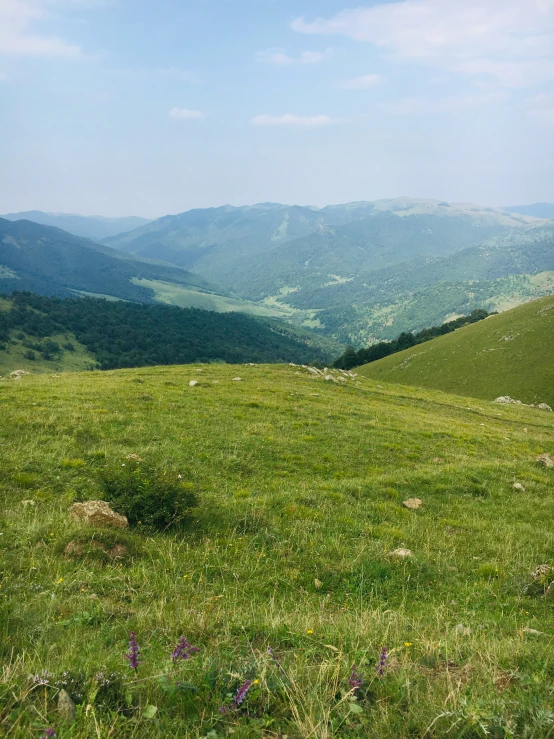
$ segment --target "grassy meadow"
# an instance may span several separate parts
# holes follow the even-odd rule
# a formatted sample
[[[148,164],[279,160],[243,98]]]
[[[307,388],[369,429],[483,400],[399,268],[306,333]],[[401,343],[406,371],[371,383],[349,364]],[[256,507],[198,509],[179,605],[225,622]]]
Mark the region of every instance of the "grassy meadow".
[[[530,408],[496,405],[430,390],[401,388],[361,377],[332,382],[296,366],[192,365],[0,380],[1,439],[0,492],[0,733],[12,739],[46,736],[47,728],[63,739],[278,737],[282,739],[377,737],[384,739],[510,737],[554,737],[554,617],[552,600],[524,591],[537,565],[554,563],[554,470],[536,464],[537,454],[554,452],[554,414]],[[134,454],[197,493],[200,502],[191,520],[180,529],[154,532],[137,525],[127,531],[90,528],[68,520],[67,509],[75,501],[102,498],[102,469],[127,465]],[[76,721],[63,723],[57,710],[58,690],[64,687],[77,704]],[[136,674],[125,659],[130,631],[134,631],[142,652]],[[174,664],[169,656],[182,635],[200,650]],[[424,502],[419,510],[406,510],[401,502],[415,496]],[[98,546],[120,544],[119,556],[109,556]],[[398,548],[410,549],[412,557],[393,555]],[[242,685],[245,699],[233,704]]]
[[[359,368],[359,373],[376,380],[433,388],[489,400],[505,394],[529,404],[547,403],[554,408],[554,296],[550,295],[488,318],[483,321],[460,328],[455,331]]]

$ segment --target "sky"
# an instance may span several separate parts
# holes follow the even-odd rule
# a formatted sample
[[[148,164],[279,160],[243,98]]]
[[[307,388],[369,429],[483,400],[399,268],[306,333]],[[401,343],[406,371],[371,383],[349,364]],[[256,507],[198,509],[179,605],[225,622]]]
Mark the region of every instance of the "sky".
[[[407,196],[499,206],[554,200],[554,0],[235,0],[0,0],[0,213],[33,209],[111,216],[138,215],[150,218],[200,207],[268,201],[312,205]]]

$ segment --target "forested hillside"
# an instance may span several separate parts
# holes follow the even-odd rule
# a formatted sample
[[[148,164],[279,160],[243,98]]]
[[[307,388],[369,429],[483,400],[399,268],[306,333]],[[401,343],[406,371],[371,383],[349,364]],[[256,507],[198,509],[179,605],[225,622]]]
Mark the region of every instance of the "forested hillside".
[[[221,314],[202,310],[94,299],[62,299],[39,296],[28,293],[14,293],[13,298],[2,302],[0,316],[0,368],[20,346],[27,350],[23,357],[29,370],[36,365],[42,369],[49,368],[48,361],[63,366],[63,354],[71,358],[75,347],[51,338],[70,333],[101,369],[216,361],[237,363],[248,362],[322,362],[330,360],[336,351],[305,332],[297,331],[279,322],[255,318],[236,313]]]

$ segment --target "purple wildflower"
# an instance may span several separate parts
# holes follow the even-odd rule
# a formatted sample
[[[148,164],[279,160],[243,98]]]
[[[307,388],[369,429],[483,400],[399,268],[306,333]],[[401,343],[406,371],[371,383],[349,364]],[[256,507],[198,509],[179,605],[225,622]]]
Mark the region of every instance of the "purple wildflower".
[[[230,708],[228,706],[224,705],[223,705],[218,709],[221,714],[224,715],[228,714],[230,712]]]
[[[386,646],[383,646],[381,650],[378,663],[376,669],[378,676],[382,677],[386,669],[387,665],[387,657],[388,651]]]
[[[171,655],[172,660],[175,663],[183,659],[188,660],[191,656],[192,653],[198,652],[201,650],[198,647],[192,646],[186,637],[182,636],[179,641]]]
[[[358,689],[363,685],[364,681],[362,676],[358,673],[356,669],[355,663],[352,667],[352,672],[348,679],[348,683],[350,687],[354,691]]]
[[[125,657],[129,662],[129,667],[135,670],[135,673],[138,669],[138,666],[140,662],[140,648],[137,641],[136,636],[134,631],[130,632],[129,650]]]
[[[238,689],[234,699],[234,704],[238,707],[242,704],[249,690],[253,683],[253,680],[248,680]]]
[[[40,739],[48,739],[52,737],[56,737],[57,736],[53,728],[47,728],[44,735],[39,738]]]

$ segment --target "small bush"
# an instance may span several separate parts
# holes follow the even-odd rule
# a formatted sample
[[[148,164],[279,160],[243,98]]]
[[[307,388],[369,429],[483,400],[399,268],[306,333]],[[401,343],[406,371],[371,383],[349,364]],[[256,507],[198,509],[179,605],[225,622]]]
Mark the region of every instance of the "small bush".
[[[126,516],[131,526],[142,526],[157,530],[161,530],[181,524],[190,516],[192,508],[198,505],[197,497],[193,489],[193,484],[183,480],[181,475],[174,471],[157,468],[141,461],[127,459],[121,466],[104,469],[101,480],[106,499],[116,511]]]

